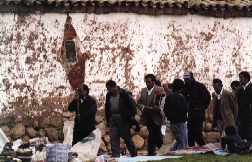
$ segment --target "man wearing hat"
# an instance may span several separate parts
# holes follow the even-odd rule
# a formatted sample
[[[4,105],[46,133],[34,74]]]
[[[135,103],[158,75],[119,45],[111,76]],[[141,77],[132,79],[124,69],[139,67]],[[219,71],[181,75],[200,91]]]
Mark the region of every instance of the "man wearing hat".
[[[203,122],[205,119],[205,109],[207,109],[210,102],[211,97],[209,92],[205,86],[205,85],[195,80],[192,72],[185,72],[183,77],[185,82],[185,94],[189,109],[188,116],[188,145],[191,147],[195,145],[195,142],[200,146],[204,145],[205,143],[203,139],[203,133],[202,135],[203,126]]]

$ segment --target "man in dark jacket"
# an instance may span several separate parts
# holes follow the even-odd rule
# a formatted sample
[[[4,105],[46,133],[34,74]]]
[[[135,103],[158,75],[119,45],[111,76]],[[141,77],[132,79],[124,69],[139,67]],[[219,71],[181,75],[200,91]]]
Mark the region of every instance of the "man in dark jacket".
[[[131,124],[136,113],[136,105],[131,97],[128,92],[124,90],[117,86],[115,81],[111,80],[110,80],[106,82],[106,87],[108,91],[107,96],[106,94],[105,113],[106,117],[107,125],[110,129],[110,135],[111,145],[112,157],[120,157],[120,138],[121,136],[124,140],[126,145],[131,155],[132,156],[136,156],[137,152],[135,147],[131,139],[130,130]]]
[[[252,85],[250,79],[250,74],[246,71],[244,71],[239,74],[240,83],[242,87],[239,90],[237,94],[238,102],[239,110],[238,108],[239,124],[239,133],[242,139],[245,139],[249,141],[250,142],[252,142]]]
[[[87,85],[84,84],[80,86],[80,87],[76,92],[75,97],[71,103],[69,105],[68,110],[71,112],[75,112],[76,114],[74,127],[73,134],[73,141],[72,143],[73,145],[80,141],[84,138],[88,136],[95,128],[95,123],[96,125],[95,118],[97,107],[96,100],[89,95],[89,89]]]
[[[188,121],[188,143],[190,147],[194,146],[196,141],[198,143],[197,144],[201,146],[205,144],[203,137],[202,130],[203,132],[203,122],[205,119],[205,109],[207,109],[210,102],[211,97],[209,92],[205,86],[205,85],[195,80],[192,72],[187,72],[184,74],[185,88],[185,94],[187,102],[189,106]]]
[[[185,122],[187,121],[187,111],[188,109],[185,97],[182,93],[184,88],[184,82],[180,79],[176,79],[173,81],[172,88],[173,91],[170,95],[166,97],[164,108],[164,112],[167,118],[171,123],[171,129],[175,137],[176,141],[176,142],[171,149],[171,151],[173,151],[181,149],[185,149],[188,145],[187,130],[187,126]]]

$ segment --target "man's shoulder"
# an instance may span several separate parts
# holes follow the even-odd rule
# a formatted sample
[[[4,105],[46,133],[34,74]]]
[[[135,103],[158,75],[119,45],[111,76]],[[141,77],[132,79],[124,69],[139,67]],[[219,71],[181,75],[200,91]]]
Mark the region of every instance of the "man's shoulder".
[[[206,87],[202,82],[196,81],[195,82],[196,86],[201,87],[201,88],[204,87],[205,88]]]
[[[97,102],[96,98],[94,97],[96,96],[92,96],[90,95],[88,96],[90,101],[95,102]]]
[[[248,90],[252,92],[252,84],[251,82],[248,86]]]
[[[225,89],[224,89],[222,94],[223,98],[234,98],[234,94],[232,92]]]
[[[246,90],[248,95],[251,97],[252,97],[252,83],[250,83],[247,88]]]
[[[124,95],[130,95],[131,92],[125,89],[122,88],[121,87],[119,93],[120,91],[120,95],[126,96]]]
[[[159,86],[156,86],[155,84],[154,88],[154,92],[159,92],[161,94],[165,94],[164,88]]]
[[[223,89],[223,95],[233,96],[233,93],[230,91],[226,89]]]
[[[147,92],[147,87],[143,88],[142,87],[140,93],[144,93]]]
[[[203,91],[208,91],[209,93],[209,91],[206,86],[206,85],[200,82],[196,81],[196,87],[199,87],[197,88]]]
[[[145,88],[141,88],[141,91],[147,91],[147,87],[143,87]]]
[[[131,100],[132,98],[132,92],[126,89],[120,88],[120,98],[122,99]]]
[[[237,94],[238,96],[241,95],[244,90],[243,87],[239,87],[237,90]]]
[[[173,99],[185,99],[185,96],[179,93],[171,93],[170,95],[165,98],[170,99],[172,100]]]
[[[166,100],[170,100],[171,99],[175,97],[173,96],[177,96],[173,93],[172,93],[165,97]]]

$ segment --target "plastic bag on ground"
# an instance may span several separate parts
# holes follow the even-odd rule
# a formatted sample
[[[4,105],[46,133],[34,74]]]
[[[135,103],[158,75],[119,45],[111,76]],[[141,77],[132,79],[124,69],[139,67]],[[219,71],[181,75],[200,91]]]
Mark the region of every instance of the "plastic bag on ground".
[[[84,162],[79,158],[75,158],[70,161],[71,162]]]
[[[37,138],[33,138],[29,140],[29,142],[31,145],[32,146],[45,145],[49,143],[48,137],[35,137]]]
[[[1,128],[0,129],[0,154],[2,152],[4,147],[7,142],[9,142],[8,138],[7,137],[4,132],[3,132]]]
[[[166,133],[166,125],[162,125],[161,128],[161,133],[164,137]]]
[[[97,155],[101,142],[101,131],[99,129],[95,129],[89,136],[85,138],[81,141],[76,144],[71,148],[71,152],[76,152],[78,155],[78,159],[79,157],[82,161],[95,160],[97,156]]]
[[[64,124],[63,131],[64,135],[64,139],[63,144],[65,144],[72,145],[73,135],[73,133],[74,121],[65,121]]]
[[[12,150],[13,149],[15,151],[17,151],[19,146],[23,143],[22,139],[17,139],[17,140],[13,142]]]
[[[101,155],[97,157],[96,156],[95,162],[107,162],[110,158],[110,156],[108,155]]]
[[[141,162],[148,161],[154,161],[168,159],[178,159],[183,157],[181,156],[137,156],[135,157],[124,157],[116,158],[117,162],[136,162],[143,161]]]
[[[58,144],[48,144],[46,147],[46,162],[68,162],[69,157],[69,153],[71,146],[69,145],[57,143]]]
[[[42,151],[36,151],[33,156],[32,158],[32,162],[44,162],[46,159],[46,151],[44,150]]]

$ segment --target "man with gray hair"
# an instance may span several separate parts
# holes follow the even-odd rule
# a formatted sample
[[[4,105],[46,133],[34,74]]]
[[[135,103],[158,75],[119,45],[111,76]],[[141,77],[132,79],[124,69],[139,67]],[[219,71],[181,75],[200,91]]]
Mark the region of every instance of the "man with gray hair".
[[[199,145],[201,146],[205,144],[203,137],[202,130],[203,132],[203,122],[205,119],[205,109],[207,109],[210,102],[211,97],[209,92],[205,86],[205,85],[195,80],[192,72],[185,72],[183,77],[185,82],[185,91],[184,91],[187,102],[189,108],[188,115],[188,145],[191,147],[195,145],[195,142]]]

